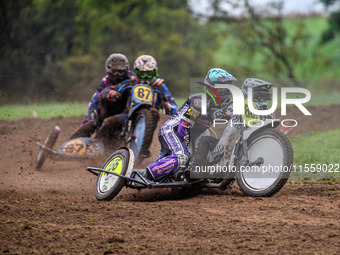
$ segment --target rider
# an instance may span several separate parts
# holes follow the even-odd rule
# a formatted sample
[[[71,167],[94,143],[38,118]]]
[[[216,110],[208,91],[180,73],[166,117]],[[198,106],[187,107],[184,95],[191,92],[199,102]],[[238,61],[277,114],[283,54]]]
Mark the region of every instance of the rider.
[[[120,97],[120,104],[125,107],[127,103],[129,94],[127,91],[117,92],[122,85],[147,84],[152,87],[156,87],[161,92],[165,102],[164,107],[167,114],[174,114],[177,109],[177,105],[173,97],[165,84],[163,83],[164,79],[157,78],[158,74],[157,71],[158,69],[156,60],[152,56],[148,55],[141,55],[135,60],[134,64],[134,68],[136,75],[127,80],[125,80],[121,83],[109,86],[102,90],[100,97],[101,104],[110,104],[110,102],[115,101]],[[127,113],[122,110],[120,113],[113,116],[105,119],[104,122],[111,129],[114,127],[118,127],[122,125],[127,117]],[[157,110],[153,110],[152,113],[154,117],[155,123],[159,120],[159,114]],[[160,107],[159,105],[156,105],[156,109]],[[103,127],[100,132],[105,130]]]
[[[89,104],[89,108],[86,116],[80,127],[79,127],[71,137],[71,139],[79,137],[90,137],[108,114],[108,109],[115,109],[115,112],[118,113],[124,111],[119,102],[120,98],[120,95],[114,91],[111,94],[111,100],[110,104],[101,104],[99,103],[101,95],[104,89],[108,87],[119,83],[121,85],[125,84],[126,80],[130,81],[129,82],[137,79],[135,73],[129,70],[129,62],[125,55],[118,53],[112,53],[107,59],[105,65],[105,69],[107,74],[101,81],[97,87],[97,89],[93,95]]]
[[[216,146],[221,140],[211,136],[203,136],[201,137],[192,159],[192,166],[203,166],[207,164],[207,155],[211,152],[210,156],[210,160],[214,161],[215,155],[217,158],[220,154],[218,149],[223,146],[224,154],[229,156],[235,143],[239,136],[239,129],[252,119],[257,117],[263,121],[267,119],[275,119],[275,114],[273,113],[269,115],[262,115],[258,116],[256,115],[247,116],[246,111],[244,116],[238,115],[233,114],[232,102],[230,102],[227,107],[226,115],[232,120],[228,122],[225,132],[226,130],[225,135],[221,141],[220,145],[223,145],[216,148]],[[273,84],[260,79],[254,78],[247,78],[244,82],[241,88],[245,99],[245,104],[248,99],[248,88],[252,88],[252,101],[255,105],[258,110],[268,110],[268,100],[271,100],[271,89]]]
[[[168,114],[174,114],[177,109],[177,105],[175,101],[167,87],[164,83],[164,79],[160,78],[157,78],[158,74],[158,69],[156,60],[152,56],[148,55],[141,55],[135,60],[134,65],[134,70],[137,75],[128,80],[124,81],[124,84],[120,83],[113,86],[110,86],[104,89],[101,94],[101,99],[110,101],[116,99],[117,91],[122,85],[127,84],[147,84],[153,87],[154,86],[158,88],[163,95],[165,99],[165,109]]]
[[[157,161],[147,166],[146,176],[154,180],[157,180],[178,168],[186,166],[189,162],[189,153],[188,149],[189,143],[189,130],[191,135],[190,137],[191,143],[196,137],[191,136],[194,134],[200,134],[207,130],[212,123],[214,118],[230,118],[230,116],[225,114],[231,100],[231,92],[227,89],[215,89],[217,90],[223,104],[219,105],[215,105],[215,100],[211,98],[207,97],[207,113],[209,114],[203,115],[201,112],[201,107],[202,103],[201,99],[201,95],[194,95],[189,97],[180,108],[175,115],[164,124],[160,130],[158,138],[161,144],[161,150]],[[204,82],[206,87],[214,89],[215,84],[226,84],[236,80],[233,76],[223,69],[215,68],[211,68],[208,72]]]

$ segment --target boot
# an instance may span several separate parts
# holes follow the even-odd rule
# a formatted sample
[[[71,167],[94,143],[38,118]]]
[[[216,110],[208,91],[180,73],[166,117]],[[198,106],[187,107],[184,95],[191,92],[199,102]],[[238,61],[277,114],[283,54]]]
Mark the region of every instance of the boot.
[[[94,132],[96,128],[96,126],[95,122],[91,121],[88,122],[76,130],[74,134],[72,135],[70,139],[72,139],[80,137],[91,137],[91,136]]]
[[[157,161],[147,166],[147,170],[154,180],[158,180],[165,176],[166,175],[172,172],[176,169],[177,169],[178,164],[177,157],[176,155],[171,155],[160,159]]]
[[[133,171],[131,175],[131,178],[137,179],[141,179],[140,176],[142,176],[145,180],[149,181],[153,180],[153,179],[149,171],[147,170],[149,169],[144,170],[146,169],[137,169],[133,170]]]
[[[119,137],[117,137],[117,129],[121,127],[121,125],[119,122],[118,118],[116,116],[112,116],[105,119],[104,119],[103,123],[98,131],[96,135],[96,138],[100,140],[104,143],[105,148],[109,148],[114,147],[116,143],[114,142],[119,140]]]
[[[140,155],[140,157],[144,158],[148,158],[152,156],[152,155],[149,149],[147,149],[143,155]]]

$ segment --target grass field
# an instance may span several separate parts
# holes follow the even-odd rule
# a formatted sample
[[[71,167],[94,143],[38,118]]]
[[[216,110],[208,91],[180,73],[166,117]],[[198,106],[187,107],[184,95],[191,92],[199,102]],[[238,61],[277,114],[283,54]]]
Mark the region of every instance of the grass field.
[[[73,103],[51,103],[41,104],[19,105],[8,105],[0,106],[0,119],[9,120],[14,120],[24,118],[31,118],[38,117],[43,119],[47,119],[61,116],[66,117],[78,116],[82,116],[86,114],[88,108],[87,103],[75,102]],[[327,93],[319,92],[315,92],[311,91],[312,97],[310,101],[305,104],[310,105],[321,105],[340,104],[340,92]],[[176,98],[178,108],[183,104],[186,99],[184,98]],[[278,99],[278,106],[280,106],[280,96]]]
[[[88,108],[87,103],[48,103],[46,104],[42,104],[20,105],[6,105],[0,107],[0,119],[10,120],[14,120],[24,118],[34,118],[36,117],[46,119],[62,116],[64,117],[68,117],[84,115],[86,114]]]
[[[294,168],[295,172],[292,172],[292,177],[302,179],[328,180],[329,179],[340,179],[340,169],[339,167],[340,161],[339,157],[340,153],[340,129],[335,129],[333,130],[329,130],[293,136],[290,137],[294,152]]]
[[[88,103],[74,102],[76,103],[52,103],[42,104],[20,105],[8,105],[0,106],[0,119],[9,120],[15,120],[23,118],[33,118],[37,117],[39,118],[46,119],[63,116],[64,117],[82,116],[86,115],[88,107]],[[176,100],[178,108],[183,104],[186,99],[178,98]]]

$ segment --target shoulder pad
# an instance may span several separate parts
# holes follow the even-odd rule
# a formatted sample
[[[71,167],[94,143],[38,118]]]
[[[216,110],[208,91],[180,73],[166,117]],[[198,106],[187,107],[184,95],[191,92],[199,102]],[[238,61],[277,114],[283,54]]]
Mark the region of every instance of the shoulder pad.
[[[158,78],[156,80],[155,79],[151,85],[152,86],[158,86],[163,83],[164,79]]]

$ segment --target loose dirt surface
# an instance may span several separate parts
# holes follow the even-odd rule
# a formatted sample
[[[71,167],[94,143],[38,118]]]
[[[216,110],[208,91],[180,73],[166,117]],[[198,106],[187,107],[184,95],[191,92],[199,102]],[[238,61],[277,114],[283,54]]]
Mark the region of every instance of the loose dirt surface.
[[[124,188],[114,200],[107,202],[100,202],[95,199],[94,188],[96,177],[85,170],[88,165],[99,167],[104,163],[104,158],[93,161],[71,161],[47,159],[40,172],[34,169],[36,159],[39,149],[35,141],[44,141],[53,125],[59,125],[62,130],[55,147],[66,141],[82,120],[81,116],[74,118],[58,118],[49,120],[29,119],[18,121],[0,121],[0,146],[1,150],[0,169],[0,250],[3,254],[192,254],[259,254],[340,254],[340,182],[305,182],[290,180],[278,194],[269,198],[254,198],[243,195],[234,183],[228,190],[205,190],[198,194],[187,197],[178,197],[170,190],[144,190],[140,192]],[[299,123],[291,135],[312,131],[336,128],[340,128],[340,104],[327,107],[308,107],[314,116],[310,117],[303,116],[298,109],[289,109],[290,116],[279,116],[280,120],[292,118],[297,119]],[[151,150],[153,156],[145,164],[152,162],[157,157],[159,145],[155,134]],[[167,117],[163,116],[159,124],[163,124]]]

